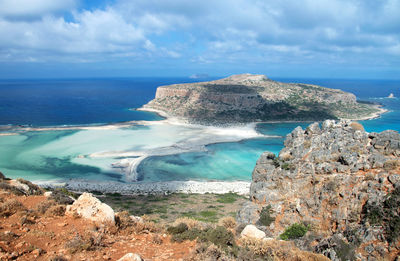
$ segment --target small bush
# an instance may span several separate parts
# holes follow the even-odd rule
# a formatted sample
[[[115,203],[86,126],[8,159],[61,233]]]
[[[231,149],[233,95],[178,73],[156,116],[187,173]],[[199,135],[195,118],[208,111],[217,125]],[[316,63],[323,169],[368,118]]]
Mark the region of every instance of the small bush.
[[[117,213],[116,212],[115,218],[115,222],[116,226],[120,229],[126,229],[126,228],[134,226],[135,223],[130,216],[130,215],[128,211],[122,211]]]
[[[7,183],[3,181],[0,181],[0,189],[11,192],[13,194],[18,196],[25,195],[25,192],[22,190],[10,185]]]
[[[259,221],[262,225],[267,226],[268,226],[273,222],[275,221],[275,218],[271,217],[272,212],[271,207],[271,205],[269,205],[261,209]]]
[[[152,238],[152,242],[156,244],[161,245],[163,242],[162,237],[160,235],[156,234],[154,234]]]
[[[281,167],[282,169],[286,170],[290,170],[291,169],[291,165],[288,163],[286,162],[282,164]]]
[[[172,237],[172,241],[177,242],[182,242],[186,240],[194,240],[196,239],[201,242],[207,242],[207,235],[204,231],[196,228],[192,228],[194,229],[187,230],[183,232],[178,234],[174,234]]]
[[[55,190],[54,190],[51,195],[50,198],[51,199],[58,203],[58,204],[67,205],[74,203],[74,200],[71,198],[76,198],[76,195],[73,193],[64,188],[59,188]]]
[[[216,245],[223,247],[223,248],[229,246],[235,246],[235,242],[233,233],[230,231],[228,231],[225,227],[219,226],[217,228],[209,230],[207,233],[207,238],[208,240]]]
[[[233,233],[225,228],[226,227],[219,226],[215,228],[211,228],[209,227],[202,230],[197,228],[188,229],[187,224],[182,223],[174,227],[170,227],[167,229],[168,233],[172,234],[172,241],[181,242],[185,240],[193,240],[197,239],[200,242],[210,242],[223,248],[235,246],[235,242]]]
[[[12,215],[22,210],[26,210],[26,209],[18,200],[14,199],[11,199],[5,202],[0,205],[0,217],[7,217]]]
[[[181,218],[176,219],[173,224],[173,226],[176,226],[182,223],[186,224],[188,227],[188,229],[197,228],[201,228],[202,226],[199,221],[192,218],[185,217],[181,217]]]
[[[237,224],[235,219],[232,217],[224,217],[219,220],[219,225],[220,225],[226,228],[227,229],[233,229],[235,228]]]
[[[285,229],[284,233],[281,234],[280,237],[283,240],[295,239],[303,237],[307,232],[309,229],[309,228],[302,224],[295,223]]]
[[[74,253],[84,251],[92,251],[97,249],[98,248],[103,246],[102,241],[103,237],[103,233],[97,233],[93,234],[86,235],[87,237],[88,238],[84,238],[78,234],[64,246],[69,249],[69,252]]]
[[[170,234],[174,235],[176,234],[180,234],[188,230],[188,226],[184,223],[181,223],[176,226],[172,226],[167,228],[167,232]]]
[[[45,214],[48,216],[63,216],[65,215],[66,207],[63,205],[55,205],[53,206],[52,206],[47,210]]]
[[[53,201],[51,200],[47,200],[47,199],[41,202],[36,206],[35,211],[40,214],[42,214],[46,213],[47,210],[51,207],[57,204]]]
[[[399,166],[400,168],[400,161],[398,160],[389,160],[384,163],[384,169],[387,170],[394,170],[398,168]]]

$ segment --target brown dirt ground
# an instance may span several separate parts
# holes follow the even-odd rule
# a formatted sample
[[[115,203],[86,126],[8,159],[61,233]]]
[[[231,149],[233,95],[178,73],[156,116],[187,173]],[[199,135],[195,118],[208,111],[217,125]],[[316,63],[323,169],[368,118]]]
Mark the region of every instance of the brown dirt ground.
[[[25,212],[19,211],[13,215],[6,217],[0,217],[0,260],[50,260],[58,256],[63,257],[68,260],[116,260],[128,253],[137,253],[146,260],[179,260],[188,255],[191,250],[195,247],[195,242],[191,241],[186,241],[182,243],[171,243],[170,236],[163,233],[151,233],[143,231],[145,233],[131,233],[127,231],[116,231],[116,229],[104,229],[104,232],[93,224],[84,219],[64,216],[55,216],[41,215],[36,218],[30,223],[21,224],[21,219]],[[29,210],[35,209],[39,203],[48,200],[43,196],[17,196],[4,192],[0,197],[3,202],[15,198],[20,202]],[[84,250],[82,245],[85,240],[89,238],[89,234],[102,237],[100,245]],[[153,240],[157,237],[162,240]]]

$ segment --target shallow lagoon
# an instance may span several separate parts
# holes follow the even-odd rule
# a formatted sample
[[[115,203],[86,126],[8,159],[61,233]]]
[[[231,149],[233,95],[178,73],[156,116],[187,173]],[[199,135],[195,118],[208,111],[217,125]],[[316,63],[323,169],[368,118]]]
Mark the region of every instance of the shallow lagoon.
[[[53,101],[46,105],[40,104],[36,108],[33,100],[29,104],[35,116],[40,119],[37,125],[88,124],[108,122],[114,118],[114,113],[123,112],[116,121],[133,120],[138,121],[128,126],[107,125],[103,128],[67,129],[22,132],[18,135],[0,136],[0,171],[13,178],[20,177],[38,181],[63,181],[77,178],[90,180],[127,182],[122,168],[116,168],[114,164],[124,160],[133,162],[146,155],[137,167],[138,179],[142,181],[199,180],[250,180],[255,163],[262,152],[267,150],[278,153],[283,146],[284,136],[299,125],[305,127],[310,123],[262,123],[253,128],[249,126],[232,130],[173,124],[160,123],[160,118],[155,115],[129,111],[128,106],[137,107],[152,97],[156,86],[151,86],[145,91],[139,87],[135,89],[129,95],[137,94],[132,105],[124,93],[132,83],[124,81],[122,89],[108,89],[121,85],[121,81],[113,81],[109,87],[103,83],[100,89],[104,93],[96,97],[92,97],[92,92],[98,88],[91,82],[86,92],[69,82],[62,95],[70,94],[71,98],[59,97],[58,101],[62,103],[60,111],[53,113],[57,121],[53,122],[47,114],[41,114],[41,110],[57,109]],[[389,129],[400,130],[400,99],[380,99],[392,92],[399,97],[400,82],[390,82],[386,83],[363,81],[307,81],[329,87],[351,91],[362,99],[384,103],[389,112],[376,119],[362,122],[368,132]],[[20,103],[16,94],[10,90],[10,86],[0,85],[2,105],[0,115],[4,125],[12,118],[14,124],[32,123],[28,121],[17,122],[18,117],[25,118],[27,114],[26,109],[19,109],[15,107]],[[80,106],[74,107],[86,98],[91,98],[90,102],[96,103],[95,108],[87,108],[83,116]],[[49,92],[48,86],[45,92],[37,86],[42,92],[34,92],[40,96],[40,101],[45,103],[54,96],[45,97]],[[102,121],[97,115],[94,120],[87,116],[94,113],[100,108],[105,117]],[[28,87],[16,87],[16,93],[23,93]],[[7,105],[16,99],[15,106],[9,111]],[[107,103],[102,107],[102,96],[107,96]],[[293,80],[293,82],[308,82],[303,80]],[[59,95],[58,90],[54,90],[54,95]],[[61,119],[65,113],[69,117]],[[22,94],[22,101],[27,98]],[[175,80],[169,78],[167,83]],[[73,91],[79,91],[77,96]],[[147,120],[147,123],[139,120]]]

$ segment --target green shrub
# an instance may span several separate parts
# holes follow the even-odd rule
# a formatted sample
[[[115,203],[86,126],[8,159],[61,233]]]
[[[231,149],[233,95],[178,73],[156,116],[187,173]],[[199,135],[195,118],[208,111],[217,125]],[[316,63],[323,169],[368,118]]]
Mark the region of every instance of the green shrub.
[[[281,234],[280,237],[283,240],[295,239],[303,237],[307,232],[309,229],[309,228],[302,224],[295,223],[285,229],[284,233]]]
[[[290,170],[291,167],[289,163],[286,162],[282,164],[281,167],[282,169],[286,170]]]
[[[399,238],[400,234],[400,186],[391,192],[387,194],[382,204],[371,203],[367,202],[364,206],[362,211],[363,215],[362,221],[364,222],[368,221],[371,225],[383,225],[385,232],[385,237],[389,243],[395,242]]]
[[[182,242],[185,240],[193,240],[197,239],[197,241],[202,242],[207,242],[212,243],[223,248],[236,246],[233,233],[222,226],[218,226],[215,228],[211,228],[209,227],[202,230],[197,228],[188,229],[187,225],[183,223],[178,224],[180,225],[169,227],[167,230],[168,233],[172,234],[172,241],[178,242]]]
[[[207,234],[207,238],[208,240],[216,245],[223,247],[229,246],[233,246],[235,245],[234,236],[232,232],[221,226],[218,226],[217,228],[209,230]]]
[[[267,226],[268,226],[276,219],[272,217],[271,216],[272,211],[271,209],[271,205],[265,206],[267,207],[262,208],[260,215],[259,221],[262,225]]]
[[[234,203],[237,199],[241,197],[241,196],[236,193],[229,192],[231,193],[219,194],[217,196],[217,202],[222,203]]]
[[[176,226],[172,226],[167,228],[167,232],[170,234],[174,235],[176,234],[180,234],[188,230],[188,226],[184,223],[181,223]]]

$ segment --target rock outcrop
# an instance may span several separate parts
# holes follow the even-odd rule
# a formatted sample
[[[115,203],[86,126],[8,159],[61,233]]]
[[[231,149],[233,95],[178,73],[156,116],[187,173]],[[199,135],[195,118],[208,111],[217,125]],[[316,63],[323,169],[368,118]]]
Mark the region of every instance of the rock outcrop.
[[[68,205],[66,209],[66,215],[72,216],[77,215],[83,218],[88,219],[96,223],[105,224],[109,223],[110,224],[115,224],[115,214],[112,208],[106,204],[101,202],[100,200],[95,197],[90,193],[83,193],[72,205]]]
[[[380,111],[375,106],[357,102],[355,95],[340,90],[324,88],[316,85],[278,82],[269,79],[263,75],[240,74],[214,81],[184,84],[177,84],[157,87],[156,98],[142,108],[162,111],[169,115],[185,119],[190,122],[209,123],[226,123],[249,122],[273,120],[315,120],[344,118],[355,119],[362,117],[368,117]]]
[[[265,238],[266,235],[265,232],[262,231],[257,228],[256,226],[250,224],[246,226],[241,233],[241,237],[248,238],[262,239]]]
[[[318,123],[313,123],[304,130],[299,126],[287,136],[283,148],[277,158],[273,153],[265,152],[259,159],[253,172],[250,193],[251,201],[245,204],[238,214],[239,223],[256,224],[269,236],[278,237],[286,228],[295,223],[303,223],[311,230],[303,239],[296,241],[302,248],[324,254],[333,260],[344,260],[359,257],[367,257],[390,260],[400,253],[400,134],[390,130],[379,133],[367,133],[359,123],[344,121],[336,122],[328,120],[323,122],[321,128]],[[268,223],[261,222],[260,213],[263,214]]]

